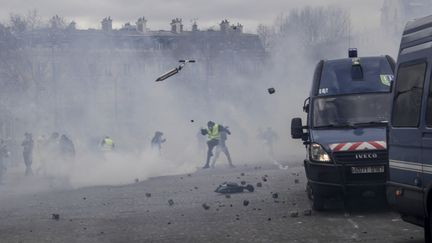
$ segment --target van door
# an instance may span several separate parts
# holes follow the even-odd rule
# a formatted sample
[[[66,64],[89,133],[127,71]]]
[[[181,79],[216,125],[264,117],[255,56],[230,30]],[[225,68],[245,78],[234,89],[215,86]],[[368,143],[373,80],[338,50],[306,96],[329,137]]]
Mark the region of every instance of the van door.
[[[402,213],[421,216],[423,215],[422,172],[422,138],[423,132],[421,126],[421,115],[422,99],[425,76],[427,71],[427,62],[425,59],[412,61],[412,59],[405,59],[400,56],[396,83],[389,140],[389,152],[390,160],[389,164],[390,170],[390,177],[393,182],[404,185],[406,189],[403,196],[398,199],[397,203]]]
[[[423,113],[425,117],[423,120],[425,121],[425,125],[422,132],[422,152],[423,174],[423,179],[422,177],[423,186],[426,190],[426,194],[430,188],[431,190],[432,184],[432,81],[431,74],[428,74],[429,79],[428,80],[425,88],[426,88],[424,97],[425,101],[424,104],[425,108]]]

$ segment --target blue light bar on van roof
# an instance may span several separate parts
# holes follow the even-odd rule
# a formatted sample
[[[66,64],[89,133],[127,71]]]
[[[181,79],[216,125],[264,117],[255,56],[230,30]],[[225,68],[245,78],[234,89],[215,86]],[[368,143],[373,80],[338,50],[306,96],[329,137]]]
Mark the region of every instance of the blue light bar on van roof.
[[[358,53],[357,48],[349,48],[348,52],[349,56],[349,58],[356,58],[358,57]]]

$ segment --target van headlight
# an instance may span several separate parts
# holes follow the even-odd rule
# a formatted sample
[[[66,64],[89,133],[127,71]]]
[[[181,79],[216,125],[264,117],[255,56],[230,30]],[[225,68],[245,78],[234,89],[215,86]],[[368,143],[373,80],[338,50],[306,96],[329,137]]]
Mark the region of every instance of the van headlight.
[[[312,161],[325,162],[331,162],[330,157],[320,144],[312,143],[310,146],[310,157]]]

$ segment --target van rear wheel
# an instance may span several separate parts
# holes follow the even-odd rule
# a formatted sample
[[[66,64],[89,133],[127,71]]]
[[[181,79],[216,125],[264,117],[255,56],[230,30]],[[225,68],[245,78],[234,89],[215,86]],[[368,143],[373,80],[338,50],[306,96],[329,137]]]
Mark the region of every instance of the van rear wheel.
[[[313,205],[312,205],[314,210],[319,211],[325,210],[324,209],[324,198],[320,196],[314,195],[313,200]]]

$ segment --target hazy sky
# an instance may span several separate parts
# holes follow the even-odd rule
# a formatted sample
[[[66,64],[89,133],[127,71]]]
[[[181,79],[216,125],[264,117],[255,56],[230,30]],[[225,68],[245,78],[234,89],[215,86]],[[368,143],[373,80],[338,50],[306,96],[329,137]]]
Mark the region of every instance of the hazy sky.
[[[0,14],[0,19],[3,23],[8,20],[10,13],[17,13],[24,14],[29,10],[36,9],[45,21],[57,14],[69,21],[75,20],[79,29],[94,28],[100,28],[100,22],[104,17],[109,16],[113,17],[115,29],[127,22],[134,23],[138,17],[145,16],[148,20],[148,27],[154,30],[163,29],[169,29],[170,19],[177,17],[182,18],[186,29],[190,29],[191,21],[196,18],[200,28],[205,29],[216,25],[223,19],[227,18],[233,23],[241,22],[247,32],[254,32],[258,23],[271,24],[278,15],[288,12],[292,9],[308,5],[310,6],[325,5],[340,6],[350,10],[355,29],[361,29],[362,22],[371,27],[379,24],[380,10],[383,0],[266,0],[150,0],[76,0],[72,1],[58,0],[0,0],[1,5]]]

